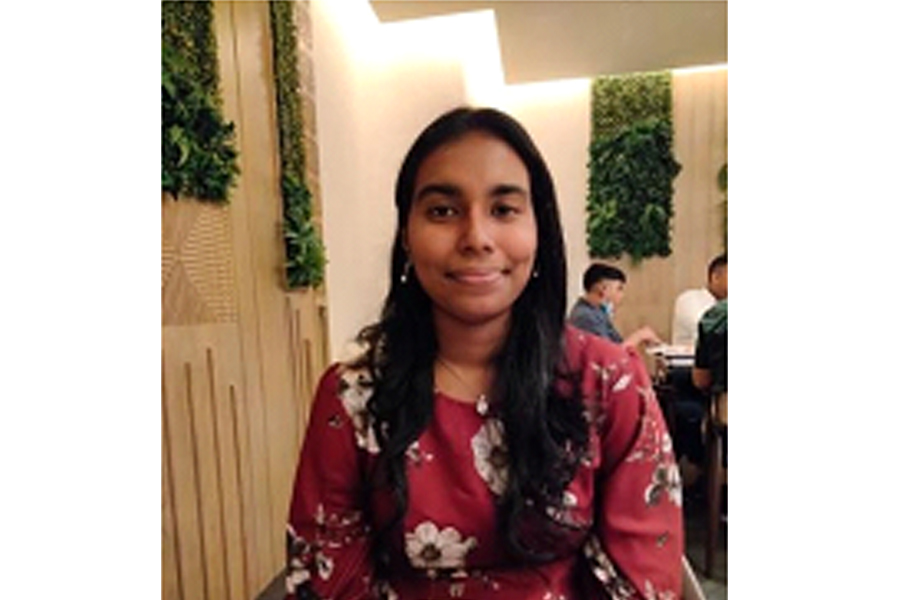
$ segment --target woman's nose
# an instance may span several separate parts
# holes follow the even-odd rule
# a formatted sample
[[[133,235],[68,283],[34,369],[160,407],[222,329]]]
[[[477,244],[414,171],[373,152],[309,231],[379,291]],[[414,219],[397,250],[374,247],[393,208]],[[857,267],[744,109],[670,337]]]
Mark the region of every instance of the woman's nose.
[[[473,211],[466,216],[461,223],[460,245],[463,252],[479,252],[492,251],[494,247],[494,242],[489,218]]]

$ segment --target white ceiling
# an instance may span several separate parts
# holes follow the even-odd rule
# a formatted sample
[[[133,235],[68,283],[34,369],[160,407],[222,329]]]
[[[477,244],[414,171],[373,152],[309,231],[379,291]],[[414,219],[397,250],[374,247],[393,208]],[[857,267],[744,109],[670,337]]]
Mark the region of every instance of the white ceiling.
[[[727,63],[727,2],[711,0],[695,1],[672,0],[658,1],[636,0],[609,1],[605,0],[568,1],[559,0],[461,1],[435,0],[369,0],[376,14],[384,22],[485,9],[494,9],[506,82],[511,84],[538,81],[598,76],[606,74],[649,71]]]

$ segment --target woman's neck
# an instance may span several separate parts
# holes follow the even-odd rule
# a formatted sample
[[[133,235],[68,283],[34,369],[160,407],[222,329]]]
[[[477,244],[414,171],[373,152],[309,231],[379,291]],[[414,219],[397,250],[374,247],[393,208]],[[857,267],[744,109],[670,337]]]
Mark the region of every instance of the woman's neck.
[[[509,318],[497,319],[484,324],[474,325],[464,323],[436,314],[435,324],[438,346],[438,355],[435,367],[435,382],[438,389],[457,398],[475,401],[482,395],[489,396],[494,382],[493,358],[502,347],[508,332]]]
[[[509,317],[492,320],[486,323],[476,325],[463,323],[443,315],[435,314],[435,325],[438,347],[438,355],[444,360],[456,366],[472,368],[484,368],[490,366],[496,353],[500,350],[507,336],[510,322]]]

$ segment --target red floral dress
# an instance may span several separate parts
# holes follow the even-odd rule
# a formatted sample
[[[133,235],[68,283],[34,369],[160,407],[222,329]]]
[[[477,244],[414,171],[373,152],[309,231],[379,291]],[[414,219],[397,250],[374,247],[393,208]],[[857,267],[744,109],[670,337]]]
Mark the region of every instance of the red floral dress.
[[[485,600],[577,600],[591,598],[675,600],[681,596],[680,562],[683,551],[681,485],[669,435],[641,359],[634,351],[572,328],[566,328],[566,349],[570,366],[576,367],[591,424],[589,451],[564,495],[562,508],[547,513],[568,534],[558,537],[558,558],[544,564],[524,566],[510,557],[496,528],[496,502],[506,487],[503,424],[489,414],[481,415],[474,406],[436,391],[433,419],[407,453],[409,503],[400,534],[393,540],[391,565],[397,565],[387,580],[376,580],[370,558],[371,533],[394,513],[389,497],[363,495],[363,481],[379,450],[365,407],[370,392],[363,384],[368,373],[334,365],[325,373],[318,388],[296,478],[289,517],[287,591],[291,598],[422,600],[426,598]]]

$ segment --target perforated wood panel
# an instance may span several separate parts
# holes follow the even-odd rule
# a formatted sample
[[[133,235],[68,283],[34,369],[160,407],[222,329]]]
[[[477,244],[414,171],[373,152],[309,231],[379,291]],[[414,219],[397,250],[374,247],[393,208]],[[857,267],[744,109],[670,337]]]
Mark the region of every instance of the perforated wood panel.
[[[230,212],[227,206],[204,205],[192,200],[164,201],[162,215],[162,283],[163,325],[187,325],[205,323],[228,323],[237,321],[237,306],[235,296],[234,267]]]

